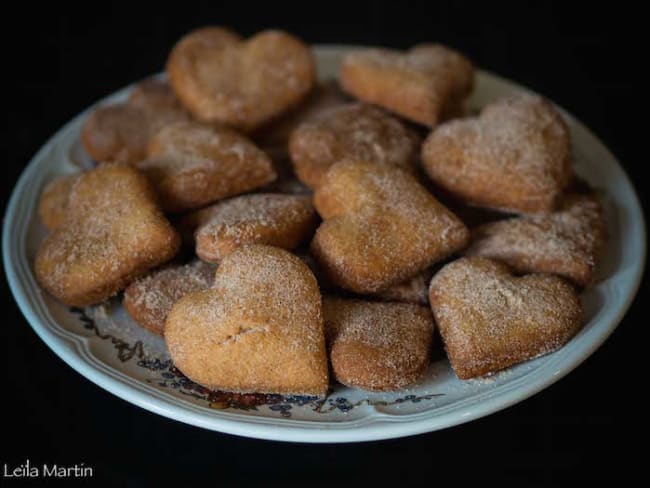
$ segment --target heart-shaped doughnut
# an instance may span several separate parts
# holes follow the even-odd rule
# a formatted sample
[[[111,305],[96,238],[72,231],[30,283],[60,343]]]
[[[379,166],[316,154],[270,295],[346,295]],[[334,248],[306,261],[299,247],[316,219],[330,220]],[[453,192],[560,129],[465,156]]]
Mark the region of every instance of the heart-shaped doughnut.
[[[147,159],[137,164],[138,169],[142,170],[152,183],[158,194],[163,209],[170,212],[179,212],[204,206],[218,200],[252,190],[273,181],[276,176],[268,156],[245,137],[230,129],[213,127],[193,122],[181,122],[164,127],[150,140]]]
[[[189,120],[189,115],[183,108],[167,83],[159,80],[151,79],[142,82],[134,87],[127,102],[100,106],[93,110],[86,119],[81,131],[81,140],[85,149],[96,162],[119,162],[131,164],[137,163],[145,158],[149,139],[160,129],[171,123]]]
[[[282,249],[260,245],[250,245],[238,249],[224,258],[217,271],[213,287],[208,290],[187,295],[174,305],[168,317],[165,328],[165,339],[174,364],[192,380],[208,388],[222,391],[311,395],[324,396],[328,387],[328,370],[324,336],[320,292],[313,274],[299,258]]]
[[[573,174],[570,159],[570,137],[568,129],[562,118],[549,102],[536,95],[521,94],[496,101],[486,106],[478,117],[450,121],[440,126],[429,135],[422,148],[422,159],[424,168],[433,181],[463,201],[475,205],[526,213],[553,211],[563,190],[572,182]]]
[[[134,168],[119,164],[105,164],[83,174],[74,182],[68,201],[66,218],[41,244],[36,255],[35,270],[37,279],[53,295],[66,305],[83,306],[101,302],[119,291],[140,275],[174,257],[180,246],[180,238],[158,207],[155,196],[147,179]]]
[[[176,44],[169,56],[167,70],[171,84],[181,101],[196,118],[205,122],[219,122],[244,130],[251,130],[276,117],[296,105],[310,92],[315,80],[315,64],[311,51],[302,41],[287,33],[279,31],[264,31],[243,42],[235,33],[219,27],[206,27],[189,33]]]
[[[343,89],[355,97],[366,102],[378,105],[412,121],[432,127],[450,116],[459,112],[464,99],[470,92],[473,86],[474,76],[472,64],[458,52],[438,44],[423,44],[412,48],[405,52],[388,49],[370,49],[354,51],[346,56],[341,65],[339,78]]]
[[[196,254],[205,261],[218,263],[228,254],[237,248],[247,244],[265,244],[292,250],[313,234],[317,224],[317,216],[309,196],[262,193],[260,194],[245,195],[221,202],[205,209],[200,210],[201,216],[195,218],[203,223],[195,231]]]
[[[549,353],[563,346],[582,326],[582,312],[579,298],[573,287],[563,279],[553,275],[537,274],[514,277],[505,264],[482,257],[468,257],[459,259],[443,267],[433,278],[430,287],[430,301],[435,320],[441,334],[451,365],[459,378],[466,379],[485,375],[538,356]]]
[[[162,336],[166,319],[174,303],[187,294],[209,288],[213,282],[216,266],[198,260],[184,265],[178,264],[166,266],[151,273],[131,283],[124,291],[123,306],[135,322],[154,333]]]
[[[574,194],[566,196],[557,212],[518,217],[484,224],[473,230],[473,244],[465,251],[466,255],[476,255],[496,259],[504,262],[520,273],[549,273],[561,275],[581,286],[586,286],[592,281],[598,255],[606,240],[606,226],[602,209],[596,198],[591,195]]]
[[[405,387],[414,382],[425,372],[429,362],[433,330],[433,322],[430,311],[426,307],[403,303],[384,303],[324,297],[323,306],[326,334],[333,373],[339,382],[348,386],[373,391],[392,391]]]
[[[438,261],[463,248],[469,240],[469,231],[457,217],[439,202],[409,173],[397,167],[359,161],[342,161],[331,167],[315,194],[314,201],[316,209],[325,221],[318,229],[311,245],[311,249],[320,269],[329,281],[343,288],[359,293],[375,293],[409,278]]]
[[[396,165],[414,173],[416,167],[415,162],[419,149],[420,141],[415,132],[407,128],[396,118],[373,106],[357,103],[352,103],[332,108],[301,124],[292,132],[289,142],[289,149],[296,175],[303,183],[312,188],[316,188],[320,184],[330,166],[343,159],[358,159],[378,164]]]

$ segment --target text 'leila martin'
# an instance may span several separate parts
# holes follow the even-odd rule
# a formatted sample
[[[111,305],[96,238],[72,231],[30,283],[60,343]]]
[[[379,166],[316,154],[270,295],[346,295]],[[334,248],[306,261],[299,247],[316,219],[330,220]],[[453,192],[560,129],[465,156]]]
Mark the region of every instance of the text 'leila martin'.
[[[12,467],[5,463],[3,466],[3,478],[37,478],[41,477],[62,478],[76,478],[93,477],[93,468],[88,466],[83,463],[70,466],[63,466],[55,464],[43,464],[39,466],[32,465],[28,459],[26,462],[18,466]]]

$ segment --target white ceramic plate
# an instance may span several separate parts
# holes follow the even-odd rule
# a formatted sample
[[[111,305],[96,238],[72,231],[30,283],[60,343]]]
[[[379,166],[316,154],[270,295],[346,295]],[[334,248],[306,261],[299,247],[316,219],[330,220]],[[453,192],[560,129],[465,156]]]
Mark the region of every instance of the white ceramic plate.
[[[31,326],[52,350],[79,373],[114,394],[143,408],[180,421],[213,430],[245,436],[288,441],[313,442],[348,442],[400,437],[444,428],[486,415],[525,399],[561,378],[594,352],[616,327],[631,302],[640,282],[645,258],[645,227],[638,200],[628,178],[612,154],[585,126],[564,112],[572,133],[576,172],[603,193],[610,237],[596,285],[583,292],[586,326],[565,347],[554,353],[514,367],[487,379],[459,381],[444,358],[433,363],[425,379],[407,390],[391,394],[371,394],[338,386],[323,403],[301,398],[291,398],[252,408],[225,406],[173,371],[162,340],[132,324],[117,301],[83,311],[70,309],[58,303],[40,289],[35,281],[32,266],[36,248],[44,234],[37,213],[38,196],[43,185],[56,175],[78,171],[88,160],[80,145],[79,132],[85,114],[80,114],[61,129],[43,146],[24,171],[15,188],[4,220],[3,257],[8,280],[17,302]],[[495,98],[525,89],[486,72],[479,72],[477,86],[470,102],[471,109],[478,109]],[[349,48],[341,46],[315,47],[320,77],[324,79],[335,77],[341,56]],[[128,92],[128,86],[101,102],[123,100]]]

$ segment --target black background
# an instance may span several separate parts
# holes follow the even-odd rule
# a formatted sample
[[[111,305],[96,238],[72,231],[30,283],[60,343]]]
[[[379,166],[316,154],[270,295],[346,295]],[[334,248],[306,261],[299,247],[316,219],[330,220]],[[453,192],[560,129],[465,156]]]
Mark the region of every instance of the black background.
[[[98,388],[68,367],[38,339],[19,312],[4,280],[0,280],[3,318],[0,328],[4,369],[1,386],[3,431],[0,435],[0,464],[41,463],[75,464],[83,462],[94,467],[95,478],[86,483],[146,487],[156,482],[181,486],[255,484],[355,485],[424,484],[550,486],[617,479],[624,487],[643,462],[634,441],[645,437],[647,405],[641,398],[646,388],[643,331],[647,324],[639,298],[610,339],[576,371],[538,395],[497,414],[458,427],[405,439],[353,445],[312,446],[251,440],[202,430],[146,412]],[[441,41],[462,50],[481,67],[513,79],[553,99],[591,127],[615,153],[633,179],[646,204],[644,170],[648,162],[646,108],[647,57],[642,40],[648,33],[643,14],[622,3],[588,3],[548,2],[531,5],[457,2],[399,2],[364,4],[353,2],[250,3],[240,2],[194,4],[177,1],[170,9],[157,5],[87,3],[86,8],[57,6],[50,11],[30,3],[3,15],[2,59],[4,90],[1,151],[4,174],[0,195],[4,209],[16,179],[33,154],[61,125],[97,99],[133,81],[160,70],[173,41],[192,28],[207,24],[228,24],[246,36],[269,26],[284,28],[311,42],[381,44],[400,48],[424,41]],[[16,480],[3,480],[2,485],[12,486]]]

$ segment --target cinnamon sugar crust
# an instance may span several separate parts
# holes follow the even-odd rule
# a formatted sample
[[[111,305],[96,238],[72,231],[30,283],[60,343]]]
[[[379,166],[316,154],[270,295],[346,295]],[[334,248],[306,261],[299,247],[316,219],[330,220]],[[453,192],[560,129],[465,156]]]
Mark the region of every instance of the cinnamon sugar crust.
[[[270,194],[266,193],[240,196],[201,210],[201,216],[197,218],[203,222],[195,232],[196,251],[198,256],[205,261],[218,263],[235,249],[246,244],[266,244],[292,250],[312,235],[317,225],[317,216],[311,201],[311,197],[294,195]]]
[[[146,158],[148,141],[157,131],[169,124],[189,120],[189,116],[176,98],[166,82],[150,79],[142,82],[134,87],[127,102],[96,107],[87,117],[81,131],[81,140],[85,149],[96,162],[118,162],[134,164]]]
[[[393,391],[407,386],[418,380],[425,372],[429,362],[433,330],[433,322],[430,311],[426,307],[401,303],[383,303],[344,299],[326,296],[323,300],[323,310],[326,334],[333,374],[339,382],[348,386],[373,391]]]
[[[476,228],[473,232],[472,245],[466,250],[465,255],[474,255],[497,259],[507,264],[519,273],[550,273],[562,276],[582,287],[592,283],[599,253],[606,242],[606,226],[602,208],[595,196],[591,195],[572,194],[564,197],[560,208],[554,213],[525,216],[489,223]]]
[[[107,164],[82,174],[74,184],[69,199],[66,217],[61,225],[46,237],[39,247],[35,261],[36,276],[40,284],[64,304],[74,306],[84,306],[102,302],[122,289],[139,276],[174,257],[180,246],[180,238],[158,208],[154,194],[146,178],[131,167],[118,164]]]
[[[268,156],[245,137],[229,129],[211,127],[193,122],[170,125],[159,131],[150,141],[148,152],[148,158],[137,165],[151,181],[159,196],[163,209],[170,212],[178,212],[198,208],[227,197],[247,192],[267,184],[275,179],[276,175]]]
[[[480,257],[469,257],[459,259],[445,266],[434,277],[430,286],[430,301],[436,324],[440,331],[451,364],[458,378],[465,379],[486,375],[555,350],[564,345],[582,326],[582,312],[579,298],[573,287],[563,279],[553,275],[537,274],[514,277],[507,266],[496,261]]]
[[[423,305],[428,305],[429,299],[428,294],[429,284],[434,273],[430,268],[420,272],[404,281],[391,286],[375,294],[375,297],[384,301],[408,303]]]
[[[300,125],[292,132],[289,143],[289,150],[297,178],[311,188],[316,188],[323,179],[328,169],[335,163],[343,159],[360,159],[372,163],[394,165],[415,173],[415,161],[420,142],[418,136],[394,117],[373,106],[357,103],[351,103],[330,109]]]
[[[328,370],[323,327],[321,296],[315,278],[309,269],[299,258],[284,250],[268,246],[250,245],[238,249],[224,258],[217,271],[213,287],[208,290],[189,294],[174,304],[166,322],[165,339],[174,364],[190,379],[210,389],[246,393],[271,393],[324,396],[328,388]]]
[[[169,56],[166,68],[172,87],[182,102],[195,117],[204,122],[216,122],[247,131],[254,129],[278,116],[297,105],[311,90],[315,81],[315,63],[310,49],[301,41],[288,33],[270,30],[261,32],[245,41],[232,31],[219,27],[205,27],[187,34],[173,48]]]
[[[71,191],[76,181],[79,177],[79,174],[72,174],[55,178],[46,184],[42,191],[40,196],[38,210],[41,221],[48,230],[52,230],[60,226],[65,219],[69,199]]]
[[[327,173],[325,180],[315,193],[314,205],[324,221],[318,229],[311,245],[311,251],[326,278],[338,286],[357,293],[376,293],[407,279],[464,247],[469,240],[469,231],[459,219],[435,199],[413,176],[398,168],[359,161],[346,161],[335,164]]]
[[[162,336],[166,319],[174,303],[184,296],[190,293],[207,289],[212,285],[216,269],[213,265],[196,260],[184,265],[171,265],[155,271],[131,283],[124,291],[123,306],[136,323],[156,334]]]
[[[375,104],[414,122],[433,127],[450,115],[459,112],[463,101],[471,92],[474,82],[474,73],[472,63],[459,53],[447,47],[437,44],[423,44],[414,47],[405,52],[391,49],[367,49],[350,52],[342,61],[339,77],[343,89],[353,96],[368,103]]]
[[[570,136],[567,126],[560,115],[549,102],[536,95],[522,94],[497,100],[485,107],[479,116],[451,121],[441,125],[428,136],[422,148],[423,167],[432,180],[456,197],[471,204],[522,213],[529,213],[553,211],[557,206],[563,190],[569,186],[573,178],[570,156]]]

